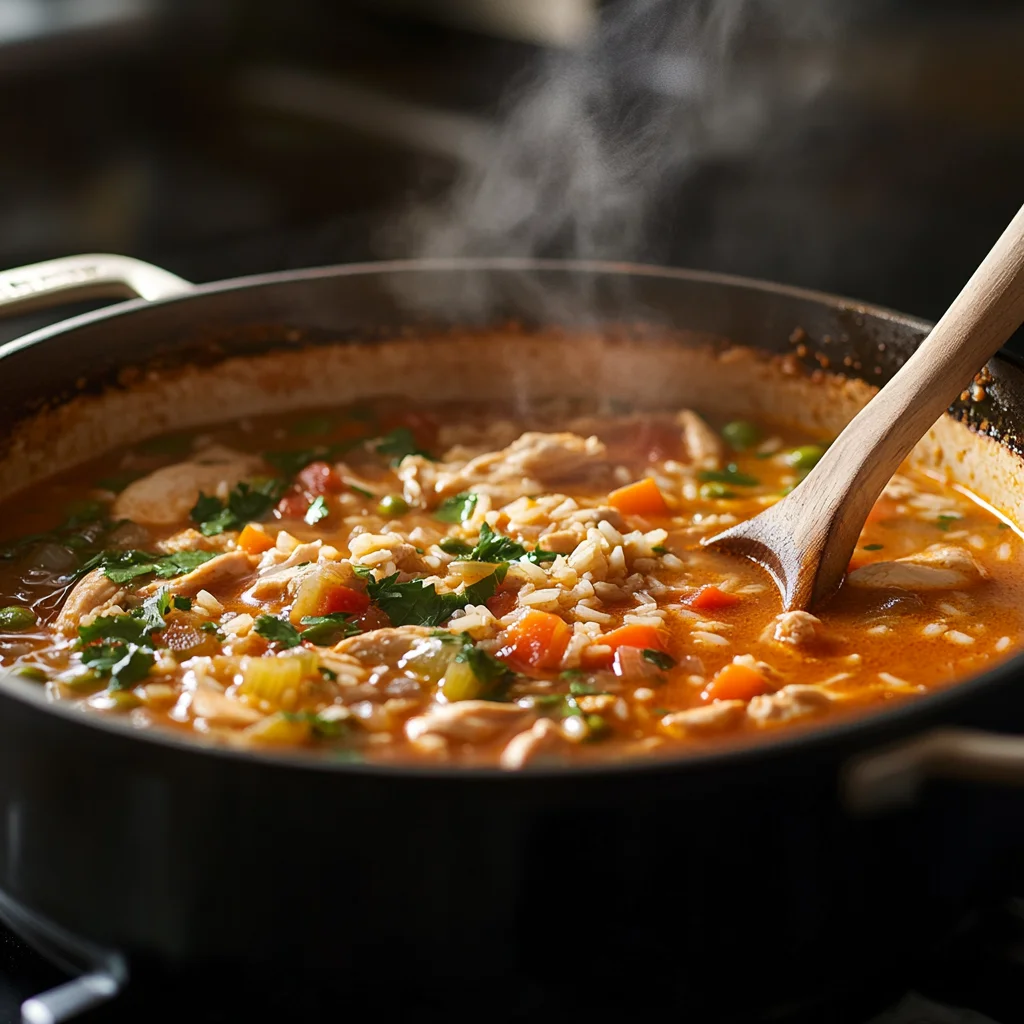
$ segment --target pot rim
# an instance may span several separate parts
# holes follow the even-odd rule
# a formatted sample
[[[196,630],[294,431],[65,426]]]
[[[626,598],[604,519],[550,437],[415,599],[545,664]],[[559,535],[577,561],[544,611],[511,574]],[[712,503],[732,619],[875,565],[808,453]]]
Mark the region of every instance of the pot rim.
[[[737,767],[752,759],[777,758],[815,751],[885,727],[900,729],[968,701],[979,692],[1004,683],[1024,667],[1024,652],[998,666],[938,691],[880,710],[861,713],[824,725],[802,726],[785,734],[668,756],[646,756],[628,760],[562,765],[543,765],[510,771],[498,767],[334,761],[312,754],[213,745],[164,730],[141,730],[118,718],[83,714],[76,708],[44,702],[38,685],[18,678],[10,670],[0,669],[0,700],[15,699],[38,713],[64,718],[67,722],[182,753],[236,761],[253,766],[412,780],[463,780],[468,783],[501,779],[507,785],[544,778],[571,780],[714,770],[719,767]],[[324,266],[231,278],[199,285],[180,294],[153,301],[137,299],[81,314],[42,328],[0,346],[0,362],[19,351],[84,326],[160,306],[216,294],[332,277],[427,272],[545,272],[657,277],[703,283],[784,296],[892,322],[923,333],[932,327],[931,322],[885,307],[826,292],[717,272],[613,261],[569,260],[502,257],[494,258],[407,259]],[[1020,367],[1024,361],[1003,350],[994,357]]]

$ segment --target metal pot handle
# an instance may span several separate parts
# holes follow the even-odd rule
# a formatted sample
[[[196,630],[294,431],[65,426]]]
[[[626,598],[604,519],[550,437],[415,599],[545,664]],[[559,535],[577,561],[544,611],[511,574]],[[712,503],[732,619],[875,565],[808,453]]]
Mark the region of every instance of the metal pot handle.
[[[930,778],[963,779],[987,783],[1024,786],[1024,738],[966,729],[949,728],[937,730],[852,759],[846,766],[842,783],[845,804],[853,812],[866,814],[895,808],[913,803],[922,785]]]
[[[47,308],[66,302],[99,298],[139,298],[151,301],[186,293],[193,287],[189,282],[165,270],[130,257],[105,254],[91,254],[66,257],[0,272],[0,317],[40,308]]]

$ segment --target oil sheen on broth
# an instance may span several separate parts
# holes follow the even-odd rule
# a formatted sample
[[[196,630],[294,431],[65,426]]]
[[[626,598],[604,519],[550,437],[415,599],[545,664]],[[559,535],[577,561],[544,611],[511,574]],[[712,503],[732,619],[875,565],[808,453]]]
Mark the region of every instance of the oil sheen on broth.
[[[368,404],[242,422],[138,444],[25,491],[0,508],[0,663],[43,688],[50,701],[81,702],[94,714],[126,716],[135,726],[203,734],[207,741],[251,748],[313,751],[335,759],[519,766],[671,754],[794,728],[938,689],[996,663],[1016,646],[1021,628],[1020,541],[1015,532],[960,492],[904,466],[871,512],[839,597],[819,616],[783,612],[774,585],[756,565],[698,548],[700,538],[761,510],[797,484],[828,443],[776,424],[706,419],[689,410],[591,412],[565,404],[520,416],[490,405],[418,405],[383,397]]]

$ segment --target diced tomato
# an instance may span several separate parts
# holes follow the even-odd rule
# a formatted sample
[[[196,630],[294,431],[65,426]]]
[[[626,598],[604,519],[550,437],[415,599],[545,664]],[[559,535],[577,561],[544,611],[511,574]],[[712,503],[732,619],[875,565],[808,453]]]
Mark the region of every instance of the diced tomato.
[[[748,701],[758,695],[768,692],[769,688],[767,681],[757,670],[746,665],[733,662],[724,667],[710,680],[701,694],[701,699],[705,701],[728,700],[739,700]]]
[[[281,518],[288,519],[302,519],[305,515],[310,504],[309,499],[302,493],[290,493],[281,498],[275,509]]]
[[[690,607],[700,611],[715,611],[729,608],[741,602],[741,597],[725,592],[713,585],[708,585],[703,587],[690,597],[683,601]]]
[[[247,524],[241,532],[237,540],[237,546],[248,554],[253,555],[260,554],[274,546],[275,540],[268,535],[265,530],[254,524]]]
[[[340,493],[345,487],[344,483],[333,467],[324,461],[317,461],[306,466],[297,476],[297,486],[304,493],[314,497],[330,493]]]
[[[370,599],[367,594],[347,587],[334,587],[325,594],[318,611],[318,615],[327,615],[337,613],[347,613],[351,615],[360,615],[369,607]]]
[[[608,504],[625,514],[645,516],[669,516],[670,511],[661,492],[653,478],[646,477],[641,480],[618,489],[610,493],[607,500]]]
[[[527,612],[504,632],[502,647],[496,652],[496,656],[522,670],[537,669],[553,669],[557,667],[568,644],[572,630],[558,615],[533,609]]]
[[[512,588],[506,588],[504,589],[499,589],[496,594],[485,602],[488,609],[496,618],[501,618],[510,613],[516,607],[517,591]]]

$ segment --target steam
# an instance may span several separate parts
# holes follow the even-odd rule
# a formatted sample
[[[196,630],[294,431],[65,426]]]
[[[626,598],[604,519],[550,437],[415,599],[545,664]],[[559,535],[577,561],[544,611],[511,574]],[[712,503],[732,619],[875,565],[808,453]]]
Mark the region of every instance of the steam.
[[[707,233],[709,210],[688,210],[688,183],[696,172],[723,160],[754,160],[774,136],[793,134],[794,125],[832,80],[829,49],[841,28],[832,6],[815,0],[622,0],[605,8],[600,26],[584,49],[547,58],[510,96],[499,132],[467,164],[451,192],[440,200],[415,206],[384,239],[389,250],[420,257],[559,256],[657,261],[673,236],[690,231],[695,217]]]

